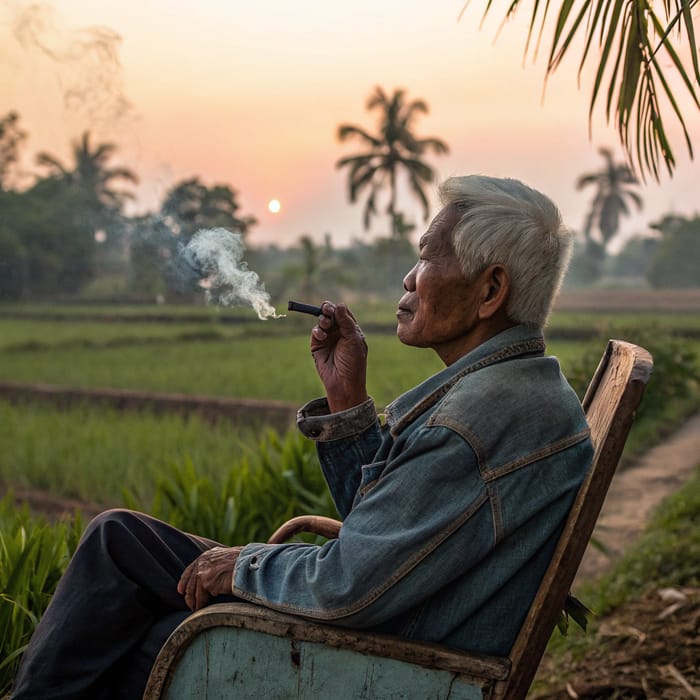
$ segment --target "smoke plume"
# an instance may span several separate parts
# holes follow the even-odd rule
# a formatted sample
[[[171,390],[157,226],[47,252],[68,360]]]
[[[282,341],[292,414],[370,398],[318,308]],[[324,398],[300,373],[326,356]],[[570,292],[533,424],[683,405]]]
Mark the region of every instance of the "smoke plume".
[[[178,266],[182,273],[198,279],[199,285],[205,289],[207,300],[226,306],[251,305],[260,319],[279,318],[270,302],[270,297],[257,273],[249,269],[243,258],[245,247],[240,234],[231,232],[223,228],[216,228],[197,231],[187,245],[180,247]]]
[[[52,75],[62,96],[66,112],[75,115],[92,126],[113,129],[115,125],[131,115],[132,107],[125,95],[119,52],[121,36],[109,28],[98,26],[70,29],[63,27],[53,7],[45,3],[34,3],[25,7],[18,6],[10,24],[12,36],[27,58],[34,57],[33,71],[47,72]]]

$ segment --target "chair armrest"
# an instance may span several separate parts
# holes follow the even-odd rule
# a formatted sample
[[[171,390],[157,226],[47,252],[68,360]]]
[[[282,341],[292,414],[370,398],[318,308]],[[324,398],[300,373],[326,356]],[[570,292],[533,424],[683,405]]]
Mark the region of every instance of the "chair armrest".
[[[328,517],[312,515],[304,515],[290,519],[278,528],[271,536],[268,540],[268,544],[279,544],[287,541],[294,535],[300,532],[311,532],[325,537],[331,539],[337,538],[342,524],[341,522]]]

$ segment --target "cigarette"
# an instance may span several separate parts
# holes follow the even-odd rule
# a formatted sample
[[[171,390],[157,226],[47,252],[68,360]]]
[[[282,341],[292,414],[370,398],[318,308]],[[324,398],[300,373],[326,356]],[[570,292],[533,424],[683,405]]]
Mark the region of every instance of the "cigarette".
[[[288,310],[307,314],[315,316],[321,315],[322,311],[321,307],[303,303],[298,302],[289,300],[288,303]]]

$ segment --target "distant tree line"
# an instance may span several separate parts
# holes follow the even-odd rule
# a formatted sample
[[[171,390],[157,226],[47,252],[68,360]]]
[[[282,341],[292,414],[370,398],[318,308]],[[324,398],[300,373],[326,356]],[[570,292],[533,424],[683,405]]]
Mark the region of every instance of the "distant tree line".
[[[236,192],[227,185],[206,186],[196,178],[184,180],[169,189],[158,211],[144,216],[125,216],[124,206],[134,196],[129,187],[139,181],[132,169],[111,165],[118,147],[110,143],[93,144],[90,133],[86,131],[72,146],[70,163],[64,163],[48,153],[39,153],[35,160],[40,171],[31,186],[22,190],[13,188],[12,183],[20,148],[27,135],[19,128],[17,113],[12,112],[0,119],[0,299],[24,300],[52,298],[77,294],[97,278],[121,279],[124,287],[137,290],[136,295],[148,297],[168,291],[173,282],[168,276],[169,264],[182,244],[199,228],[224,227],[245,236],[256,222],[254,217],[241,214]]]
[[[246,237],[257,223],[254,216],[242,213],[236,190],[226,184],[205,185],[197,176],[173,184],[155,212],[129,217],[124,212],[138,178],[131,168],[114,165],[117,148],[113,143],[95,143],[87,130],[72,144],[71,157],[66,163],[45,152],[37,155],[33,184],[20,189],[17,176],[20,150],[27,140],[15,111],[0,117],[0,300],[37,300],[69,298],[134,301],[172,300],[201,301],[201,290],[177,270],[178,249],[200,228],[222,227]],[[364,225],[378,212],[379,198],[386,197],[387,235],[370,241],[358,239],[343,249],[334,248],[330,233],[319,244],[306,232],[301,232],[296,246],[248,247],[247,264],[260,274],[275,301],[295,292],[310,298],[393,295],[401,286],[402,276],[414,264],[415,251],[408,235],[416,228],[397,207],[397,189],[401,177],[409,192],[421,203],[426,220],[430,209],[423,188],[434,179],[433,170],[424,159],[426,152],[445,153],[448,146],[438,139],[417,137],[413,130],[416,115],[428,111],[424,100],[408,100],[402,89],[389,94],[376,87],[366,107],[380,114],[376,134],[355,125],[340,125],[338,139],[360,138],[367,150],[338,160],[336,166],[348,170],[348,197],[353,202],[365,192]],[[601,276],[645,278],[656,287],[697,286],[700,255],[700,218],[669,214],[652,226],[656,236],[632,240],[616,257],[607,252],[631,203],[641,208],[636,179],[626,166],[615,162],[610,151],[601,150],[606,167],[578,178],[577,188],[595,187],[590,213],[571,268],[570,284],[586,285],[599,281]]]

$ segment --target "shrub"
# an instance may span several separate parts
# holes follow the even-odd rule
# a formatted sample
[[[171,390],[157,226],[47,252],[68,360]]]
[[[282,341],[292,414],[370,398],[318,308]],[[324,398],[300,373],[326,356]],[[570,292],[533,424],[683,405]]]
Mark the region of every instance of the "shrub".
[[[289,431],[283,439],[273,432],[269,432],[255,451],[243,457],[226,472],[217,476],[208,476],[198,471],[190,459],[173,466],[159,475],[154,498],[149,507],[132,492],[125,493],[124,498],[128,507],[143,510],[183,530],[196,533],[227,545],[235,545],[265,541],[282,522],[297,515],[308,513],[338,517],[321,472],[316,455],[314,444],[295,431]]]
[[[41,616],[48,605],[57,583],[77,545],[83,526],[79,515],[70,521],[52,524],[43,519],[31,517],[27,508],[16,510],[11,492],[0,503],[0,696],[8,690],[22,654]]]
[[[624,468],[636,458],[680,426],[687,417],[700,408],[700,367],[697,355],[690,343],[655,326],[644,328],[609,327],[601,332],[603,337],[624,339],[644,347],[651,353],[654,362],[653,373],[631,429],[619,468]],[[567,368],[567,378],[581,399],[599,361],[602,347],[596,349],[591,348],[579,355]]]
[[[653,374],[640,407],[637,412],[637,418],[659,416],[675,401],[696,395],[700,384],[700,368],[697,355],[691,347],[681,338],[675,337],[657,327],[641,328],[616,328],[612,326],[601,334],[622,339],[642,346],[651,353],[654,363]],[[600,359],[601,351],[596,348],[591,348],[583,353],[569,368],[567,375],[569,381],[581,399]]]

